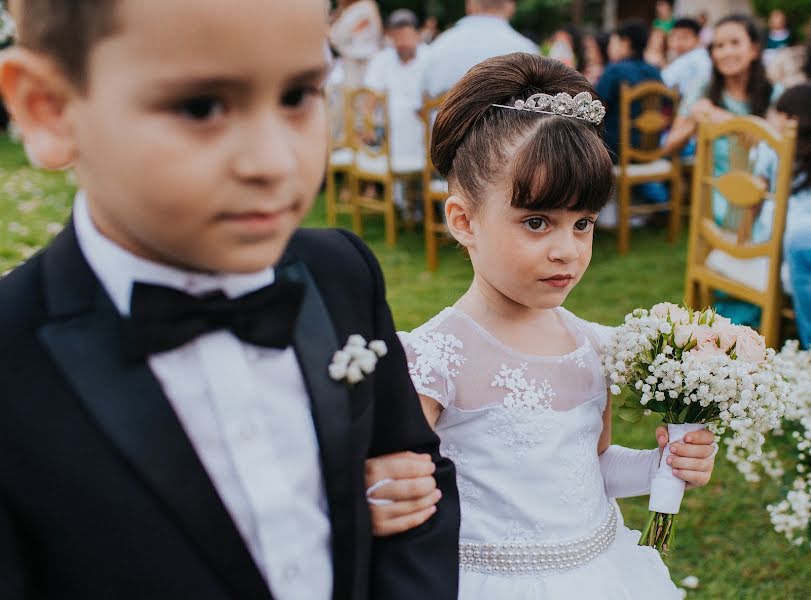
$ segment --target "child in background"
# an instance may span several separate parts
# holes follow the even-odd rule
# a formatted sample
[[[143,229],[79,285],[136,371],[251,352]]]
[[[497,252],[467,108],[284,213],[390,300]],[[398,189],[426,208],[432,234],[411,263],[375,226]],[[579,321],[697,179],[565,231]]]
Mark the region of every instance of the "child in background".
[[[470,289],[455,303],[410,333],[401,334],[408,355],[411,377],[422,399],[424,413],[442,439],[442,453],[456,462],[462,510],[460,600],[520,599],[525,600],[566,599],[646,600],[681,598],[656,550],[638,545],[639,533],[625,528],[613,498],[647,494],[660,457],[659,449],[637,451],[611,445],[611,414],[599,351],[606,328],[585,322],[560,306],[587,270],[591,257],[595,218],[609,197],[613,183],[612,162],[600,136],[604,108],[590,99],[594,91],[582,75],[552,59],[518,53],[490,59],[476,66],[452,89],[438,113],[433,133],[432,160],[449,184],[451,195],[445,205],[446,221],[454,238],[468,250],[474,273]],[[393,456],[369,460],[367,483],[373,486],[372,500],[394,502],[372,508],[376,532],[401,532],[404,515],[414,513],[400,467]],[[704,430],[686,444],[674,444],[677,455],[671,463],[684,480],[705,485],[712,469],[712,434]],[[542,104],[539,111],[528,109],[536,100]],[[564,92],[577,100],[553,97]]]

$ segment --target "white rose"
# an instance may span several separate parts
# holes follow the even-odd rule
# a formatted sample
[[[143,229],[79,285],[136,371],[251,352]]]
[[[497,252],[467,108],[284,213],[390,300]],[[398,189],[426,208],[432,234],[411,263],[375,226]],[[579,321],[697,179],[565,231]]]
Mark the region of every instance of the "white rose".
[[[760,334],[749,328],[745,328],[739,333],[736,344],[735,351],[738,359],[745,362],[754,363],[762,363],[766,358],[766,348],[764,339]]]
[[[727,352],[736,343],[738,336],[745,328],[736,325],[728,324],[716,325],[713,327],[717,334],[720,346]]]

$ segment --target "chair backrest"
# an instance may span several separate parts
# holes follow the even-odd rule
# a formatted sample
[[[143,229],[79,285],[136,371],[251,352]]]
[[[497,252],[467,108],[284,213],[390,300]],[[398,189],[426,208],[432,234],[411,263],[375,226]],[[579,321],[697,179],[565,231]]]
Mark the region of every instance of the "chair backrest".
[[[431,159],[432,131],[437,112],[446,95],[441,95],[433,98],[425,98],[419,114],[424,125],[425,135],[424,151],[425,153],[424,172],[425,186],[429,186],[432,180],[441,180],[441,177],[437,171]],[[426,193],[430,193],[428,187],[426,187]]]
[[[358,157],[363,156],[373,159],[379,159],[383,157],[388,161],[390,171],[390,124],[388,106],[388,95],[384,92],[379,92],[370,88],[361,87],[351,90],[347,95],[347,102],[349,114],[349,121],[348,136],[350,147],[357,153]]]
[[[781,133],[763,119],[755,116],[741,116],[719,123],[699,122],[697,152],[693,175],[690,244],[688,254],[688,269],[693,265],[703,265],[711,251],[717,249],[737,259],[769,258],[769,267],[766,288],[767,297],[779,298],[782,241],[791,186],[796,138],[796,124],[792,122]],[[735,139],[748,148],[764,142],[777,154],[778,164],[774,192],[770,194],[766,182],[752,174],[747,164],[731,164],[730,171],[716,176],[713,146],[720,138]],[[749,239],[751,231],[743,235],[722,229],[715,221],[712,206],[715,191],[720,192],[731,206],[742,212],[751,212],[767,199],[774,201],[773,220],[770,237],[766,242],[752,243]]]
[[[651,162],[662,158],[667,154],[662,147],[661,141],[662,135],[673,123],[680,97],[678,91],[656,81],[647,81],[631,87],[626,83],[621,84],[620,99],[620,165],[626,165],[633,162]]]
[[[347,100],[347,90],[345,86],[341,85],[331,85],[326,87],[327,111],[330,130],[330,149],[348,148],[350,144],[349,140],[350,118],[349,104]]]

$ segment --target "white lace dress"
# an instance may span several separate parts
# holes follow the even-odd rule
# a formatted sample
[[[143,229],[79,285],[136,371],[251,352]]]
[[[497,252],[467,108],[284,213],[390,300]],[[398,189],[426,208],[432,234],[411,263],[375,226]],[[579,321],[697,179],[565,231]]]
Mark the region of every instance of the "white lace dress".
[[[577,341],[577,349],[567,355],[550,357],[525,354],[505,346],[458,308],[447,308],[427,323],[401,338],[407,352],[411,377],[419,393],[437,400],[444,408],[435,427],[442,441],[441,453],[455,462],[462,514],[460,536],[460,600],[620,599],[624,600],[677,599],[681,597],[657,551],[637,545],[640,533],[625,528],[616,503],[607,497],[596,451],[606,402],[606,387],[598,355],[599,337],[591,325],[561,308],[555,310]]]

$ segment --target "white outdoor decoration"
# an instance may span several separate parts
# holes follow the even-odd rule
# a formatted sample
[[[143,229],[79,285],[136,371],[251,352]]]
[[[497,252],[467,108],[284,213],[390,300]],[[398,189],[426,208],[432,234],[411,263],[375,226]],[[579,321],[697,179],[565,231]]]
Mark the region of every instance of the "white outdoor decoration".
[[[374,340],[368,343],[361,335],[354,334],[350,336],[344,348],[336,352],[329,367],[329,376],[336,381],[344,380],[351,385],[359,383],[375,370],[379,358],[383,357],[389,352],[386,343],[380,340]]]

